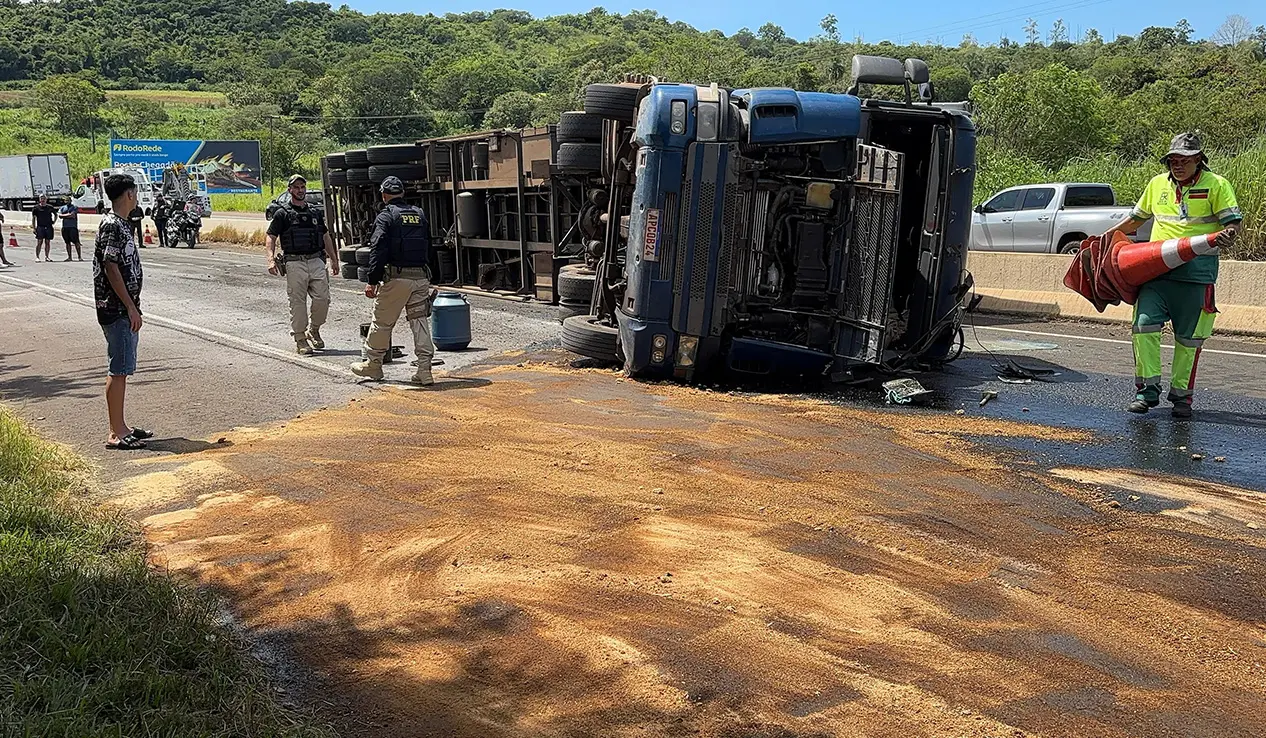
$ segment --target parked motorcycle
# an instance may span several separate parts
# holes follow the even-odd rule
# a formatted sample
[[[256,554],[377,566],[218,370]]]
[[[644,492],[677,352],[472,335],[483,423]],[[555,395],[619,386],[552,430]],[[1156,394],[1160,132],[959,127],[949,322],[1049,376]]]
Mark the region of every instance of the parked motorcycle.
[[[183,242],[192,250],[198,242],[202,225],[202,218],[196,209],[196,205],[190,204],[174,212],[168,224],[169,238],[173,247],[177,247]]]

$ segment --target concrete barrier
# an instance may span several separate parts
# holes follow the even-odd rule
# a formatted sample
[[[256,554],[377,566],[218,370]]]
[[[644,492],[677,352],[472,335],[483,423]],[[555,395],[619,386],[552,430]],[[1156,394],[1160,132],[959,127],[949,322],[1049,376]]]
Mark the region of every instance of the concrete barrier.
[[[977,293],[983,297],[977,309],[981,311],[1126,323],[1131,322],[1132,308],[1126,305],[1111,306],[1103,313],[1097,312],[1089,301],[1064,286],[1062,281],[1072,257],[1059,255],[972,251],[968,255],[968,268],[974,276]],[[1215,328],[1216,332],[1266,335],[1266,262],[1254,262],[1222,260],[1215,298],[1220,312]]]

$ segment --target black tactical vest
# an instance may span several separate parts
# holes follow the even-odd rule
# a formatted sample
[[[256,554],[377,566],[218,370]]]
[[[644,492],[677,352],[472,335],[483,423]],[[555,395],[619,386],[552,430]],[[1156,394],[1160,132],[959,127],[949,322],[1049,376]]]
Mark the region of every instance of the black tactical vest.
[[[288,201],[282,206],[288,215],[289,227],[281,234],[279,240],[284,253],[292,255],[306,255],[319,253],[323,250],[321,228],[322,219],[320,213],[310,206],[301,208],[295,207],[293,202]]]
[[[413,205],[391,203],[388,207],[400,228],[400,251],[404,264],[393,264],[393,266],[421,266],[428,264],[430,239],[429,226],[424,212]]]

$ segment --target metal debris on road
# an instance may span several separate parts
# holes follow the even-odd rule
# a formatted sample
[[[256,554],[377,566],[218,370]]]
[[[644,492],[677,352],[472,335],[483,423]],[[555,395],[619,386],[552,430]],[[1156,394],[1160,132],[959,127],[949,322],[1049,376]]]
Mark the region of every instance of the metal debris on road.
[[[910,378],[904,378],[883,383],[882,387],[886,392],[886,402],[890,404],[908,404],[925,402],[934,393],[921,385],[917,380]]]
[[[986,390],[981,393],[981,398],[978,406],[984,407],[990,400],[998,398],[998,391]]]
[[[992,365],[993,370],[998,373],[999,379],[1004,381],[1011,379],[1049,381],[1060,373],[1052,369],[1026,367],[1019,364],[1013,359],[1003,364],[996,364]]]

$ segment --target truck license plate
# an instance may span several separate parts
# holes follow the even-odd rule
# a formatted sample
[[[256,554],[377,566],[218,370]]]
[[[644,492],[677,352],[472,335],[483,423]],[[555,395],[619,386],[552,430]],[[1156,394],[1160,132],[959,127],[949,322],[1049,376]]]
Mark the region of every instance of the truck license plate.
[[[650,262],[658,262],[658,244],[660,224],[660,211],[656,209],[647,209],[646,214],[643,248],[643,260]]]

